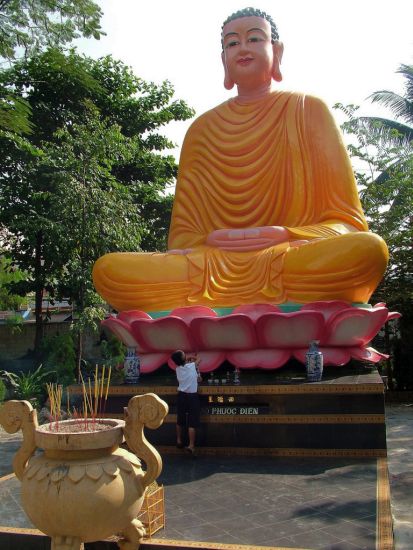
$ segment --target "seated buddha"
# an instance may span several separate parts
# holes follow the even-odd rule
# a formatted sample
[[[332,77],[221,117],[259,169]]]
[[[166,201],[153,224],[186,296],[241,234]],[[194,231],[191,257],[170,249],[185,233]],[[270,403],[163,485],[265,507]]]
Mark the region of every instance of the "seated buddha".
[[[228,89],[237,87],[237,95],[196,119],[186,134],[182,149],[168,243],[169,249],[167,253],[112,253],[101,257],[94,266],[93,275],[96,288],[103,298],[119,311],[135,309],[151,312],[192,305],[206,305],[210,307],[233,307],[241,304],[294,302],[299,303],[333,299],[359,303],[368,301],[383,275],[388,261],[387,247],[382,239],[369,231],[361,206],[351,165],[339,131],[328,109],[320,99],[300,93],[272,90],[272,81],[282,81],[280,67],[283,51],[275,23],[266,13],[249,8],[229,16],[222,28],[222,59],[225,75],[224,85]]]

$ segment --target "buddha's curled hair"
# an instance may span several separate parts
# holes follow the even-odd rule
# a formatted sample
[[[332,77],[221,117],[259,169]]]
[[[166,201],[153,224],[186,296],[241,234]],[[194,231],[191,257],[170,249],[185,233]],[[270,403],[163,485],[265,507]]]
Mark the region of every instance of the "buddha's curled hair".
[[[265,12],[261,10],[251,7],[247,7],[232,14],[225,20],[222,26],[221,31],[221,41],[223,44],[222,37],[222,32],[225,25],[231,21],[239,18],[253,16],[261,17],[269,22],[271,27],[271,42],[273,43],[279,39],[279,35],[277,27],[272,17]]]

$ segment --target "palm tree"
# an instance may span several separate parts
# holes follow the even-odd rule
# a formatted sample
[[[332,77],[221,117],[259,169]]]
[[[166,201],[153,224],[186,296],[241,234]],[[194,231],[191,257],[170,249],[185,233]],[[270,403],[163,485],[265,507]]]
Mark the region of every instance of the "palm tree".
[[[368,97],[374,103],[379,103],[388,108],[394,113],[395,118],[400,120],[394,120],[386,118],[370,116],[359,117],[357,120],[360,127],[368,130],[371,136],[375,136],[378,143],[383,143],[392,144],[396,147],[402,147],[406,153],[402,158],[394,159],[378,176],[375,181],[377,183],[384,183],[388,180],[390,171],[394,169],[409,169],[406,163],[406,157],[410,166],[413,143],[413,65],[401,64],[399,68],[396,72],[403,75],[406,79],[405,86],[405,94],[401,95],[388,90],[381,90],[375,92]],[[404,197],[401,196],[396,199],[395,203],[396,207]]]
[[[408,65],[402,64],[396,72],[403,75],[406,79],[405,86],[405,95],[400,95],[392,91],[384,90],[374,92],[369,98],[374,103],[379,103],[384,106],[389,108],[393,112],[396,119],[400,119],[402,121],[378,117],[362,117],[361,120],[377,130],[383,131],[389,135],[389,131],[397,142],[405,141],[409,142],[413,141],[413,65]]]

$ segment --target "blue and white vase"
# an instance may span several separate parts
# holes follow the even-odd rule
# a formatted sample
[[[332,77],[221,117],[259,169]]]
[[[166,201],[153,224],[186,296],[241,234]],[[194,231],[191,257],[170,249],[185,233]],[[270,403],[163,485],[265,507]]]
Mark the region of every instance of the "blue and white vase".
[[[318,341],[311,341],[309,349],[306,355],[306,364],[307,380],[310,382],[316,382],[321,381],[322,377],[323,369],[323,354],[318,349]]]
[[[125,377],[124,379],[126,384],[137,384],[139,380],[140,374],[140,361],[138,356],[136,353],[136,347],[128,347],[125,357],[124,364],[124,371]]]

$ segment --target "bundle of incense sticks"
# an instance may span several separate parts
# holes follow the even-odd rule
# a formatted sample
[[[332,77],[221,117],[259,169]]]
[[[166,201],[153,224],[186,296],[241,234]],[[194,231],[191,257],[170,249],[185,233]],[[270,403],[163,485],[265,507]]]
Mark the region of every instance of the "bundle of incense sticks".
[[[104,418],[111,377],[111,367],[108,368],[106,381],[105,376],[106,367],[104,365],[100,373],[97,364],[95,370],[95,378],[93,386],[89,377],[87,386],[80,372],[80,376],[82,387],[83,400],[82,413],[74,407],[73,416],[78,422],[80,429],[83,425],[86,430],[89,422],[95,423],[100,418]],[[58,384],[50,383],[46,384],[50,405],[50,430],[59,430],[59,421],[62,417],[62,406],[63,386]],[[72,416],[70,409],[70,400],[69,391],[67,390],[66,398],[67,400],[67,415]]]
[[[105,372],[106,368],[104,365],[100,374],[97,364],[95,370],[95,377],[93,387],[90,378],[88,380],[87,386],[80,372],[80,377],[82,386],[83,402],[83,418],[86,425],[89,421],[96,422],[99,418],[103,418],[105,412],[111,376],[111,367],[109,367],[106,382],[105,379]]]
[[[50,429],[52,430],[54,421],[54,427],[57,432],[59,424],[58,424],[61,417],[61,407],[63,390],[63,386],[61,385],[50,383],[46,384],[50,405]]]

